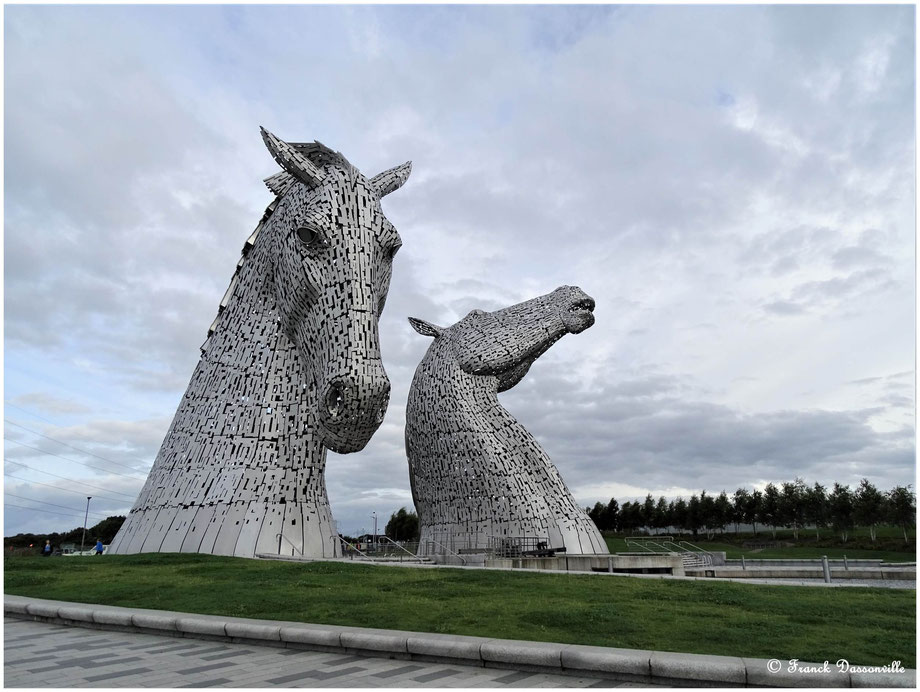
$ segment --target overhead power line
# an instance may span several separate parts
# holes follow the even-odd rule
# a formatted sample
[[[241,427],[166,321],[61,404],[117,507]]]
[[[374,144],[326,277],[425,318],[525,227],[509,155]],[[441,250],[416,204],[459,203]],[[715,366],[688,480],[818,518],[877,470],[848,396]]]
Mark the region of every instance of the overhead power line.
[[[49,452],[40,448],[34,447],[10,438],[3,438],[6,440],[15,444],[37,451],[41,452],[46,455],[52,456],[60,459],[85,466],[89,468],[111,474],[129,478],[137,479],[137,477],[105,469],[83,462]]]
[[[35,468],[23,462],[13,459],[5,458],[5,462],[22,466],[29,470],[47,475],[98,490],[101,490],[105,492],[110,492],[128,497],[135,497],[129,494],[98,486],[74,479]]]
[[[105,492],[111,492],[114,494],[124,495],[125,497],[134,498],[134,496],[129,494],[97,486],[49,472],[38,469],[18,461],[5,458],[5,462],[20,465],[31,471],[40,473],[61,479],[72,483],[82,485],[97,490],[101,490]]]
[[[115,461],[65,442],[49,436],[43,433],[39,432],[8,419],[4,418],[5,422],[44,438],[71,448],[82,453],[87,454],[116,465],[125,467],[134,470],[132,466],[130,465]],[[144,463],[149,463],[149,461],[133,457]]]
[[[58,424],[53,421],[42,416],[34,412],[13,404],[6,400],[4,400],[5,406],[14,408],[26,414],[40,419],[53,425],[57,426]]]
[[[5,502],[4,505],[6,507],[14,507],[28,510],[41,512],[58,515],[69,516],[75,516],[79,517],[82,512],[76,512],[72,514],[67,514],[50,510],[45,510],[40,508],[26,507],[23,506]]]
[[[72,490],[53,485],[19,477],[6,472],[3,472],[5,476],[18,480],[21,482],[46,486],[58,490],[73,493],[86,497],[85,492]],[[126,500],[100,495],[94,495],[93,498],[103,499],[124,504]]]
[[[78,510],[74,508],[60,505],[53,503],[23,496],[21,496],[8,492],[3,493],[9,496],[28,501],[40,503],[73,511],[82,512],[84,510]],[[107,514],[95,511],[90,511],[89,513],[102,516],[108,516]]]

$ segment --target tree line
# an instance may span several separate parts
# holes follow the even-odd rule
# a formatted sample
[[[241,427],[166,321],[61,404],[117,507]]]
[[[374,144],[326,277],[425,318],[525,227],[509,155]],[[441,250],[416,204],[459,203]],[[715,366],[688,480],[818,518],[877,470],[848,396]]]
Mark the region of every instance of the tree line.
[[[751,525],[756,536],[758,525],[771,528],[774,539],[778,528],[791,528],[796,540],[800,530],[807,526],[814,527],[818,540],[822,529],[832,529],[845,543],[855,527],[868,527],[871,540],[876,541],[878,526],[885,525],[899,527],[908,543],[908,531],[915,523],[915,495],[909,486],[897,486],[883,493],[865,478],[856,489],[835,482],[831,491],[817,482],[809,486],[800,477],[791,482],[770,483],[761,491],[738,488],[731,497],[724,491],[715,496],[702,491],[698,497],[695,493],[688,501],[681,497],[670,501],[662,496],[655,500],[650,493],[641,501],[619,503],[613,498],[605,505],[600,501],[586,511],[601,531],[626,532],[673,528],[697,535],[701,530],[711,538],[715,533],[733,525],[736,533],[740,524]]]
[[[82,525],[66,532],[55,532],[47,534],[21,533],[4,539],[6,549],[32,547],[39,550],[44,546],[45,540],[50,540],[54,547],[58,548],[64,543],[72,543],[79,545],[84,532]],[[110,516],[85,530],[86,543],[91,547],[98,537],[105,544],[110,544],[125,520],[126,516]]]

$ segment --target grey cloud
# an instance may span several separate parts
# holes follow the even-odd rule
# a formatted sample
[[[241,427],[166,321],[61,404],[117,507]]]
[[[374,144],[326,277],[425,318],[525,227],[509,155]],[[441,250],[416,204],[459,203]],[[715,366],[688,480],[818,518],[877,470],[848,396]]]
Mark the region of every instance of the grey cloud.
[[[761,479],[781,480],[804,474],[821,481],[857,482],[860,472],[887,486],[904,482],[913,474],[913,446],[909,429],[888,433],[875,432],[867,421],[878,409],[839,411],[778,411],[750,414],[688,396],[676,397],[679,389],[660,386],[667,381],[657,377],[648,383],[648,390],[659,394],[652,402],[640,394],[624,403],[622,390],[606,387],[581,389],[572,381],[566,387],[556,377],[535,379],[524,395],[504,394],[504,405],[536,435],[559,467],[571,488],[609,481],[644,487],[668,487],[674,484],[713,490],[751,485]]]
[[[80,403],[45,392],[33,392],[13,397],[10,402],[16,408],[20,406],[28,408],[34,408],[46,413],[57,413],[61,414],[86,413],[91,409]]]
[[[807,310],[801,305],[790,301],[778,300],[764,305],[763,307],[765,311],[778,315],[798,315],[803,313]]]
[[[321,139],[371,174],[411,158],[415,169],[405,188],[382,203],[404,240],[381,325],[381,346],[394,391],[383,429],[360,454],[329,458],[328,484],[336,516],[345,527],[408,490],[402,408],[414,370],[429,342],[408,327],[408,314],[448,324],[472,309],[504,306],[568,283],[579,285],[598,300],[597,323],[585,336],[560,343],[504,401],[540,437],[576,488],[592,477],[628,477],[638,486],[760,478],[792,468],[796,450],[814,451],[796,470],[831,478],[837,469],[902,475],[907,438],[880,437],[864,421],[865,409],[811,412],[798,391],[820,391],[827,383],[791,381],[782,358],[751,357],[749,339],[776,344],[777,353],[833,326],[842,341],[877,332],[892,348],[873,342],[837,366],[837,382],[912,367],[914,338],[877,329],[912,319],[914,98],[913,7],[335,7],[329,6],[14,7],[7,12],[5,308],[7,368],[43,360],[80,364],[100,387],[114,387],[164,417],[158,423],[108,434],[97,425],[65,438],[85,447],[99,434],[104,456],[130,451],[143,458],[154,455],[247,236],[270,198],[258,181],[276,169],[257,137],[259,123],[292,138]],[[746,412],[718,403],[718,375],[694,368],[710,354],[782,392],[779,414],[752,398]],[[807,437],[807,423],[824,435],[840,434],[841,447]],[[588,371],[596,388],[580,389],[567,377]],[[733,454],[753,461],[743,474],[725,460]],[[884,411],[912,412],[906,400],[892,398]],[[304,42],[302,26],[323,27]],[[94,48],[73,54],[74,42]]]

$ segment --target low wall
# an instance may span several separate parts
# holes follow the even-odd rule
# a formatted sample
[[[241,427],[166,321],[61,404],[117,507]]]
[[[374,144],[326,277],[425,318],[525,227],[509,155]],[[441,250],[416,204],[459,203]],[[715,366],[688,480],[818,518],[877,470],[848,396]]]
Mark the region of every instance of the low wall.
[[[511,569],[533,569],[567,571],[624,573],[649,574],[660,573],[681,576],[685,575],[682,559],[679,555],[644,554],[618,555],[577,555],[573,554],[550,557],[489,558],[484,561],[484,567]]]
[[[739,579],[749,578],[808,579],[824,580],[823,570],[820,566],[816,567],[786,567],[779,565],[774,567],[754,566],[748,565],[747,570],[739,567],[690,568],[685,571],[687,576],[728,578]],[[887,568],[883,569],[853,568],[847,570],[836,566],[830,570],[832,580],[848,580],[852,579],[867,580],[916,580],[916,569],[897,569]]]

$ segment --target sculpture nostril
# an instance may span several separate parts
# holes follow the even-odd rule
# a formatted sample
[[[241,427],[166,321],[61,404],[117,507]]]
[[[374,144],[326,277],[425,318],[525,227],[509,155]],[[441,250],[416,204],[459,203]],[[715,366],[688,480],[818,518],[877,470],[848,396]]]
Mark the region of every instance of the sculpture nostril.
[[[573,303],[568,309],[570,313],[587,312],[593,312],[595,305],[595,301],[590,298],[585,298]]]
[[[336,383],[330,386],[325,398],[325,406],[330,416],[334,418],[340,414],[344,406],[344,391],[340,384]]]

